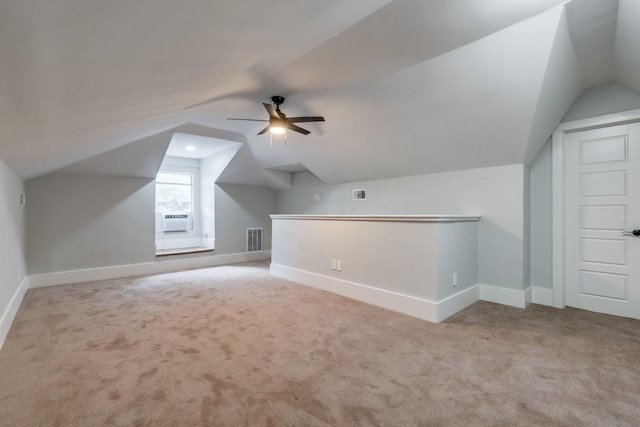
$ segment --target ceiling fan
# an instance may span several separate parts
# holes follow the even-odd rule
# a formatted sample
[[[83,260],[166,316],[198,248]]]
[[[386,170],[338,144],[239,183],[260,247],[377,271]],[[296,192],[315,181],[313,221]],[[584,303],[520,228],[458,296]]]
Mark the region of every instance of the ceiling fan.
[[[310,122],[317,122],[324,121],[324,117],[320,116],[288,117],[280,110],[280,106],[285,100],[285,98],[281,96],[272,96],[271,99],[275,106],[265,103],[263,104],[269,115],[269,120],[257,119],[233,118],[228,118],[228,120],[256,121],[261,122],[267,122],[270,124],[257,134],[261,135],[269,131],[273,134],[284,134],[287,129],[300,133],[304,135],[309,135],[310,131],[296,125],[295,123]]]

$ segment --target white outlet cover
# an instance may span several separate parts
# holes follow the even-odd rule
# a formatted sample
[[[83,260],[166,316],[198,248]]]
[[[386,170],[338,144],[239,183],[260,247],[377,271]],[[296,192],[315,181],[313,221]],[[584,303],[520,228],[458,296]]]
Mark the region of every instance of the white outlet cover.
[[[336,267],[337,271],[342,271],[342,262],[341,260],[337,260]]]
[[[313,197],[313,201],[316,202],[320,201],[320,196],[319,194],[315,194]]]

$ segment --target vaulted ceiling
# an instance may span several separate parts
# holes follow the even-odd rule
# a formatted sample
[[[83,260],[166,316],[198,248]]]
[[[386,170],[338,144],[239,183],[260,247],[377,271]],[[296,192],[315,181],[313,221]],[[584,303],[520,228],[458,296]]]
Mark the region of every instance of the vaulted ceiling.
[[[468,168],[531,162],[577,97],[586,89],[611,81],[640,94],[640,3],[636,0],[279,0],[268,2],[257,0],[138,0],[131,2],[91,0],[0,0],[0,157],[27,180],[57,170],[83,172],[102,171],[108,173],[137,175],[135,157],[161,158],[174,132],[196,129],[194,134],[243,143],[219,181],[286,188],[290,172],[307,169],[327,183],[413,175]],[[263,123],[228,121],[227,117],[265,118],[262,102],[277,94],[288,98],[282,108],[287,115],[324,115],[327,122],[306,124],[311,135],[288,133],[287,140],[256,135]]]

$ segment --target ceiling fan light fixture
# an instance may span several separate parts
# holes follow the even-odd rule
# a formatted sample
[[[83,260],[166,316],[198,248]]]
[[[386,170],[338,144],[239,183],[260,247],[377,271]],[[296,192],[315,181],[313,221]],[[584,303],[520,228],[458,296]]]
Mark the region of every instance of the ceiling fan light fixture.
[[[271,135],[285,135],[286,142],[286,130],[290,130],[306,136],[311,132],[297,125],[296,123],[317,122],[325,122],[324,117],[320,116],[310,116],[288,117],[280,110],[280,106],[286,99],[281,96],[274,96],[270,98],[275,105],[264,103],[263,104],[269,116],[268,120],[262,119],[228,118],[228,120],[238,120],[264,122],[270,123],[256,135],[262,135],[268,132]]]

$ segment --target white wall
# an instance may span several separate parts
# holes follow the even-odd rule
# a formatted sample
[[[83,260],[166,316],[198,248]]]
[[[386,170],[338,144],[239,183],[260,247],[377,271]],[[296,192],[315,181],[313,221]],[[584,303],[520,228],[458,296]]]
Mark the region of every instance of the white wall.
[[[275,191],[267,187],[261,186],[226,184],[218,184],[215,188],[215,218],[216,254],[238,253],[246,251],[246,228],[263,227],[263,250],[271,249],[271,220],[269,215],[276,213],[276,198]]]
[[[407,214],[478,215],[483,217],[478,225],[479,267],[479,278],[481,283],[521,290],[525,288],[525,226],[525,181],[526,167],[521,164],[408,177],[331,185],[325,185],[308,173],[299,173],[294,176],[292,189],[277,192],[278,214]],[[351,201],[351,189],[367,188],[367,201]],[[319,195],[320,201],[314,201],[314,195]]]
[[[208,247],[215,247],[215,172],[208,158],[201,160],[200,180],[201,198],[201,224],[203,243]]]
[[[155,183],[151,179],[100,176],[68,173],[53,173],[27,182],[27,246],[28,274],[36,274],[147,262],[155,258],[154,225]]]
[[[0,319],[9,308],[9,304],[16,293],[26,273],[25,210],[19,206],[19,195],[24,189],[24,182],[0,159]],[[0,347],[4,337],[0,335]]]

